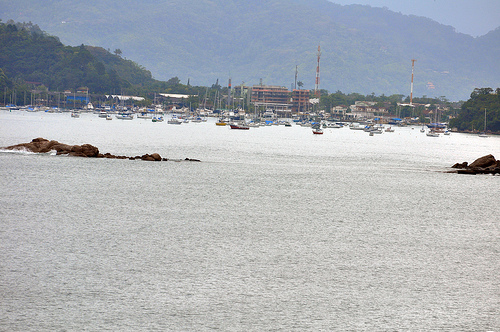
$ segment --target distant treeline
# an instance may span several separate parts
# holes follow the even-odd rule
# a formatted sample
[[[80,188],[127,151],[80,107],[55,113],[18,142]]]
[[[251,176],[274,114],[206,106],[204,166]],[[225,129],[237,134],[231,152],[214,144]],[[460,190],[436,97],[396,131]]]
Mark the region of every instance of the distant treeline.
[[[468,100],[462,105],[457,117],[450,120],[450,127],[454,127],[461,131],[479,132],[484,131],[485,117],[486,112],[486,132],[500,133],[500,87],[495,90],[488,88],[477,88],[472,92],[469,100]]]

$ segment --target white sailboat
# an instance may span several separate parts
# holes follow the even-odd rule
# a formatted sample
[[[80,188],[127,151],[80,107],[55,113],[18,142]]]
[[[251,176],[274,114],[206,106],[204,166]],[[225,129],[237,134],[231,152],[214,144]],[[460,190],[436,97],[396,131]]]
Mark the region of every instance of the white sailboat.
[[[486,133],[486,109],[485,107],[484,123],[484,128],[483,132],[479,134],[479,137],[487,138],[489,136]]]

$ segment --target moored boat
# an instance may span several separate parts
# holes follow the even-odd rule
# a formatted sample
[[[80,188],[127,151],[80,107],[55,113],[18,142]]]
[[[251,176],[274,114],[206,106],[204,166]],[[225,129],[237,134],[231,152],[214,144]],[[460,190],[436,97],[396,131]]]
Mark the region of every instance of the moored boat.
[[[349,129],[354,130],[364,130],[365,128],[359,124],[357,123],[352,123],[349,125]]]
[[[153,114],[150,114],[152,113],[145,111],[147,112],[142,112],[139,114],[137,114],[137,118],[140,119],[151,119],[153,118]]]
[[[227,120],[222,118],[220,118],[216,123],[217,126],[226,126],[227,124]]]
[[[230,128],[232,129],[247,130],[249,129],[249,126],[245,124],[240,124],[232,123],[234,124],[230,124]]]
[[[126,113],[119,113],[121,114],[117,114],[116,117],[117,119],[126,120],[132,120],[134,118],[133,115],[134,114]]]
[[[182,121],[175,115],[173,115],[172,118],[167,121],[168,124],[173,124],[178,125],[182,124]]]
[[[439,133],[433,130],[430,130],[426,135],[430,137],[439,137],[440,135]]]

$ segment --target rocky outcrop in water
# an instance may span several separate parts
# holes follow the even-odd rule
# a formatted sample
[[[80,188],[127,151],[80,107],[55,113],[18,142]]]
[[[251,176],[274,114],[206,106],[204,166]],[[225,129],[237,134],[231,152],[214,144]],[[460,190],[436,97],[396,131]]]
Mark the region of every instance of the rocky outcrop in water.
[[[23,143],[3,148],[9,150],[25,150],[36,153],[47,153],[51,151],[56,151],[56,154],[61,155],[66,154],[74,156],[85,157],[99,157],[99,149],[96,147],[89,144],[77,145],[71,145],[60,143],[54,140],[49,140],[42,138],[34,138],[31,142],[27,143]]]
[[[467,162],[459,163],[455,164],[451,167],[456,169],[455,173],[462,174],[468,174],[472,175],[481,174],[500,174],[500,160],[496,160],[493,155],[490,154],[479,158],[469,165]]]
[[[50,140],[42,138],[36,138],[28,143],[23,143],[11,146],[5,147],[2,149],[13,150],[24,150],[36,153],[47,153],[55,150],[57,155],[67,155],[81,157],[99,158],[120,159],[140,160],[151,161],[167,161],[170,159],[163,158],[157,153],[149,154],[133,157],[113,155],[109,153],[101,154],[98,148],[90,144],[76,145],[72,145],[64,144],[54,140]],[[184,161],[201,161],[197,159],[185,158]],[[178,162],[182,160],[174,160]]]

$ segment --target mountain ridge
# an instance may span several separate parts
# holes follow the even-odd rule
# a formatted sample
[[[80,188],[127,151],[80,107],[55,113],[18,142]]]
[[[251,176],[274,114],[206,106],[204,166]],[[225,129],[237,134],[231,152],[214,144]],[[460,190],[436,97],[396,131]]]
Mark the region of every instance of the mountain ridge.
[[[500,36],[494,31],[477,38],[456,32],[453,27],[442,25],[430,19],[412,15],[405,15],[382,8],[358,5],[343,6],[324,0],[267,0],[259,2],[259,6],[240,0],[223,1],[219,0],[171,0],[162,2],[147,0],[135,5],[111,0],[105,3],[92,0],[85,3],[74,1],[47,0],[44,9],[32,4],[13,20],[33,20],[48,33],[57,35],[65,44],[76,45],[84,44],[122,50],[124,55],[148,69],[156,79],[165,80],[175,76],[186,82],[189,78],[192,84],[211,86],[218,78],[221,83],[231,77],[234,83],[257,84],[262,80],[265,84],[291,86],[294,80],[296,65],[304,88],[314,89],[317,46],[321,45],[320,88],[332,91],[408,95],[410,91],[411,59],[417,59],[415,70],[414,95],[445,96],[452,100],[466,99],[474,87],[499,86],[500,69],[493,57],[500,44]],[[5,3],[6,13],[18,11],[27,0],[19,0],[14,4],[0,0],[0,4]],[[50,7],[59,9],[50,13]]]

